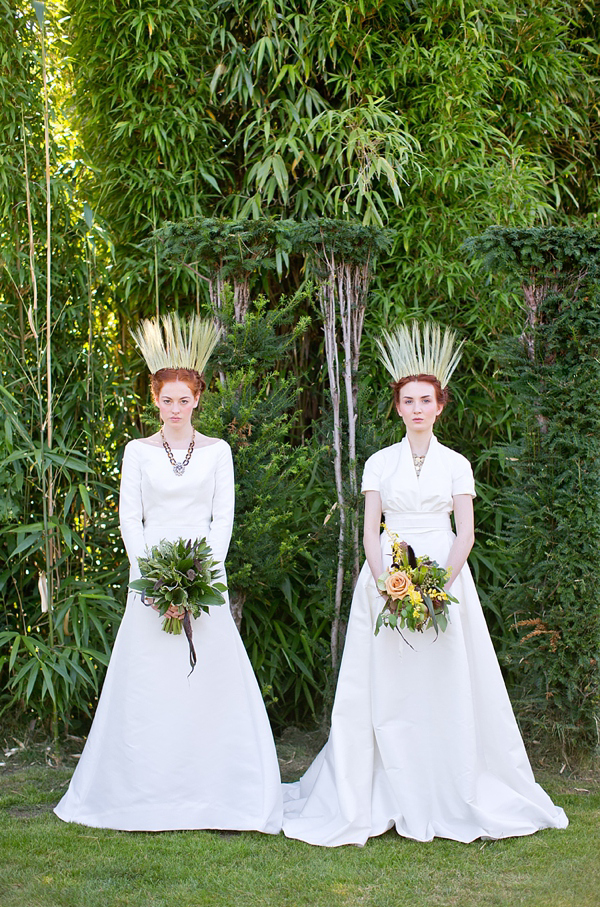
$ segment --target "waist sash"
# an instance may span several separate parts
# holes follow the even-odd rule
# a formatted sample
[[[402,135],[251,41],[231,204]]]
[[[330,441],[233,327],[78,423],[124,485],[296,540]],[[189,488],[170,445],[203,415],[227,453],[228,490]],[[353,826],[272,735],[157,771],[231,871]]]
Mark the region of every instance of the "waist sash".
[[[450,513],[407,512],[405,513],[395,513],[385,514],[385,524],[390,531],[398,533],[405,532],[424,532],[434,530],[439,530],[452,531]]]

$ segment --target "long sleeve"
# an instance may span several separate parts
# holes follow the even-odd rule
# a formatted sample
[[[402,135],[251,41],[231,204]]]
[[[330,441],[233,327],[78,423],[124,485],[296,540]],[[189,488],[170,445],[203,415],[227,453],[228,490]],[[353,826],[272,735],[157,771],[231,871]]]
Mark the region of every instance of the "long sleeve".
[[[221,445],[215,471],[215,480],[211,522],[207,540],[212,550],[214,558],[221,563],[225,561],[231,538],[234,514],[235,496],[233,461],[230,446],[226,442]]]
[[[130,442],[125,449],[122,466],[119,505],[120,527],[121,533],[132,568],[137,573],[138,569],[137,558],[146,554],[146,545],[144,536],[142,488],[142,474],[139,460],[134,444]]]

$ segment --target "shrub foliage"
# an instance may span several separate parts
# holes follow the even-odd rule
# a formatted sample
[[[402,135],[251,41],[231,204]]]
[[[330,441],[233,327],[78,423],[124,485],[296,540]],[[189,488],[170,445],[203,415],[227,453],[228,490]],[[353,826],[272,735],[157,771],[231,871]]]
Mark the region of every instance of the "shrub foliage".
[[[472,250],[486,255],[489,265],[518,279],[528,302],[526,328],[522,337],[503,346],[504,367],[518,405],[517,438],[502,451],[507,471],[507,485],[500,499],[508,518],[501,542],[509,569],[505,590],[497,594],[497,603],[514,631],[504,653],[516,693],[519,717],[536,731],[553,730],[567,746],[593,745],[597,738],[600,684],[600,617],[597,582],[600,539],[600,287],[597,280],[600,257],[599,231],[555,228],[513,230],[497,228],[470,242]]]

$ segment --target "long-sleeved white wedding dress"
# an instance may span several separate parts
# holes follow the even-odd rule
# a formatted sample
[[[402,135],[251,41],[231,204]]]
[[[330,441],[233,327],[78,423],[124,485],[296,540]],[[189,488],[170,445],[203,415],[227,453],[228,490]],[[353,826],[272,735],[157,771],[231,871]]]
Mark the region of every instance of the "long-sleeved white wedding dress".
[[[281,828],[282,811],[280,777],[274,742],[259,687],[227,603],[192,621],[198,662],[191,675],[186,636],[165,634],[159,614],[142,604],[140,594],[130,591],[90,734],[68,790],[54,811],[62,820],[93,826],[125,830],[212,829],[253,830],[276,834]],[[131,565],[131,579],[138,577],[137,557],[162,539],[207,537],[216,559],[223,565],[231,537],[234,507],[233,465],[230,448],[223,440],[196,447],[183,476],[175,476],[163,449],[138,439],[127,444],[123,464],[120,501],[121,530]]]
[[[366,562],[355,589],[334,705],[329,740],[300,781],[284,786],[284,831],[287,836],[322,846],[358,844],[395,826],[400,835],[426,842],[436,836],[467,842],[480,837],[500,838],[530,834],[545,827],[564,828],[568,823],[564,813],[535,782],[499,668],[469,568],[465,565],[451,588],[459,603],[450,605],[450,625],[436,640],[433,628],[421,634],[404,631],[412,648],[394,631],[385,627],[374,637],[375,621],[383,603]],[[444,565],[454,538],[450,520],[454,495],[475,495],[472,472],[467,459],[432,439],[419,479],[415,473],[408,439],[377,452],[366,463],[361,490],[380,492],[387,527],[409,543],[418,555],[428,555]],[[385,532],[381,536],[384,567],[391,562],[390,540]]]

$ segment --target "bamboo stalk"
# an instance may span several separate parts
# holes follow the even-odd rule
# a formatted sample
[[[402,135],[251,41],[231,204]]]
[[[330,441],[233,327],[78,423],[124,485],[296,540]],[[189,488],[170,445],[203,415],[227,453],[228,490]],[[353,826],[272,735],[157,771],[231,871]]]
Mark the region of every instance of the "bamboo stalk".
[[[154,275],[155,297],[156,315],[157,321],[160,317],[159,281],[158,276],[158,254],[157,243],[154,241]],[[157,228],[156,222],[155,201],[154,196],[152,201],[153,219],[153,227],[155,233]]]
[[[40,30],[44,116],[45,180],[46,188],[46,367],[46,414],[40,413],[42,433],[44,424],[46,428],[46,441],[48,450],[52,450],[53,442],[52,352],[52,283],[51,279],[52,257],[51,241],[52,235],[52,209],[50,163],[49,113],[44,16],[45,4],[34,4]],[[48,640],[50,648],[54,647],[54,626],[53,617],[55,550],[51,521],[54,515],[54,480],[52,463],[48,464],[47,475],[42,462],[42,485],[44,505],[44,527],[49,636]],[[53,699],[52,710],[52,735],[55,748],[58,744],[58,723],[57,704]],[[32,273],[35,269],[32,249],[30,255]],[[39,373],[39,355],[38,358],[38,381],[41,377]],[[40,386],[40,408],[42,398]],[[31,222],[31,211],[28,216]]]
[[[93,337],[93,303],[92,280],[93,276],[89,242],[86,233],[86,267],[88,290],[88,326],[86,370],[86,414],[89,414],[92,389],[92,359]],[[80,570],[82,580],[85,576],[85,563],[87,548],[87,530],[88,526],[87,515],[84,507],[84,515],[82,533],[83,546],[81,552]],[[89,462],[91,450],[91,443],[90,432],[93,432],[93,421],[89,422],[86,434],[86,470],[84,476],[85,486],[87,489],[89,482]]]
[[[21,290],[17,287],[16,282],[12,281],[15,287],[18,303],[19,334],[21,361],[25,362],[25,321],[23,297]],[[13,211],[14,225],[16,261],[20,263],[21,257],[21,244],[19,232],[18,219],[16,211]],[[23,121],[23,132],[24,130],[24,119]]]
[[[33,298],[33,307],[34,319],[37,314],[38,301],[37,278],[35,268],[35,248],[32,215],[32,211],[28,162],[27,148],[25,126],[23,112],[22,115],[23,146],[24,152],[24,168],[26,199],[29,247],[29,265]],[[30,320],[30,325],[37,338],[37,333]]]

